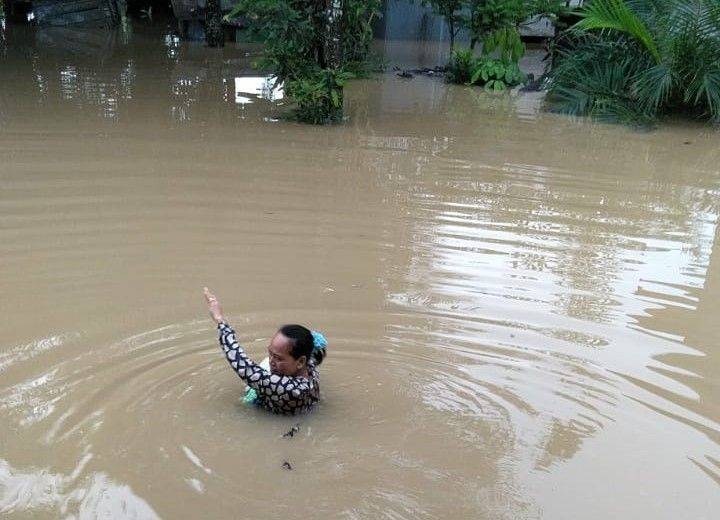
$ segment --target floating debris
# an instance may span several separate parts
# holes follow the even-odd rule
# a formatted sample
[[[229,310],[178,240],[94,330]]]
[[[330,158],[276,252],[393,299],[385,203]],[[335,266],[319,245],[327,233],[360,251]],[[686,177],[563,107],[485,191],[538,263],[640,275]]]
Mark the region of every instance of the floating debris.
[[[447,68],[442,66],[437,66],[433,68],[402,69],[398,67],[393,68],[397,76],[403,78],[408,79],[412,79],[416,75],[435,76],[439,76],[443,75],[447,72]]]
[[[293,468],[291,464],[287,461],[284,461],[282,467],[284,469],[288,470],[292,470]]]
[[[283,434],[283,438],[288,438],[288,437],[292,438],[296,433],[299,433],[300,429],[299,424],[295,424],[290,430]]]
[[[525,92],[534,92],[542,90],[546,79],[544,75],[540,76],[539,78],[535,78],[534,74],[530,73],[527,76],[526,80],[524,84],[520,89],[520,91]]]

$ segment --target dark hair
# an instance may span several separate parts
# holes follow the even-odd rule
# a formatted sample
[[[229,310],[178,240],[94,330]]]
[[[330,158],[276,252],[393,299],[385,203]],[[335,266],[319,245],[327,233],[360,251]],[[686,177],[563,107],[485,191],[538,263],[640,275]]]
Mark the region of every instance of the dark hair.
[[[304,355],[308,361],[312,355],[317,365],[321,364],[326,354],[326,348],[314,350],[314,339],[311,331],[302,325],[292,324],[281,326],[280,332],[292,341],[292,347],[290,353],[294,359],[298,359]]]

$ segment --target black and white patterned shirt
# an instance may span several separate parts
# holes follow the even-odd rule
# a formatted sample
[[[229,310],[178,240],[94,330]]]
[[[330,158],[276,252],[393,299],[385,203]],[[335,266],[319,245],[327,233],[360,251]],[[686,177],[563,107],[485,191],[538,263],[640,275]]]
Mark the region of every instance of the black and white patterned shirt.
[[[229,324],[223,322],[218,325],[219,342],[231,367],[248,386],[256,391],[258,396],[257,404],[270,411],[280,414],[294,414],[308,411],[319,399],[319,378],[314,359],[310,359],[308,363],[308,377],[292,377],[276,375],[250,360],[236,339],[235,332]]]

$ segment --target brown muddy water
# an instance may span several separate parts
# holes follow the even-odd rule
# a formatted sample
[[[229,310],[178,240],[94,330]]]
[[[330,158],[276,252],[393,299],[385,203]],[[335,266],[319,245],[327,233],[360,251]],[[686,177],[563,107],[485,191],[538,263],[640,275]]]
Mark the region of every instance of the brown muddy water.
[[[276,120],[283,103],[249,67],[255,50],[237,45],[217,51],[163,37],[159,30],[137,26],[133,34],[9,31],[0,58],[0,513],[16,518],[198,518],[499,519],[716,518],[720,509],[720,234],[720,152],[718,134],[707,127],[672,124],[648,133],[576,121],[542,112],[540,94],[492,95],[425,77],[403,80],[391,73],[353,83],[347,94],[348,122],[323,129]],[[323,401],[312,414],[296,419],[275,417],[241,404],[242,385],[223,360],[201,297],[204,284],[214,289],[250,353],[259,358],[276,327],[285,322],[303,322],[325,333],[332,344],[322,369]],[[434,45],[380,43],[391,66],[435,66],[440,54]],[[301,432],[290,439],[281,436],[297,421]]]

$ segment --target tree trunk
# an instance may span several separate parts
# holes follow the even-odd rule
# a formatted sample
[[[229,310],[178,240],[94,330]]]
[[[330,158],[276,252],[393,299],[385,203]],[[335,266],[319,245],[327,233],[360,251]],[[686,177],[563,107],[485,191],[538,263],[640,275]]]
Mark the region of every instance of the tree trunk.
[[[455,43],[455,23],[453,19],[449,17],[448,22],[449,29],[450,35],[450,51],[452,52],[454,51]]]
[[[207,0],[206,7],[205,31],[206,35],[206,42],[209,47],[224,47],[224,37],[222,25],[222,16],[220,0]]]
[[[342,65],[341,29],[342,15],[342,0],[325,0],[325,18],[324,51],[326,66],[332,69],[339,69]]]
[[[326,62],[327,69],[337,72],[341,69],[342,65],[341,29],[342,17],[342,0],[325,0],[325,25],[323,37],[324,54]],[[330,105],[328,108],[328,114],[331,120],[341,120],[343,115],[343,106],[344,90],[341,86],[335,85],[330,85],[331,92]],[[335,101],[332,96],[336,96]]]

